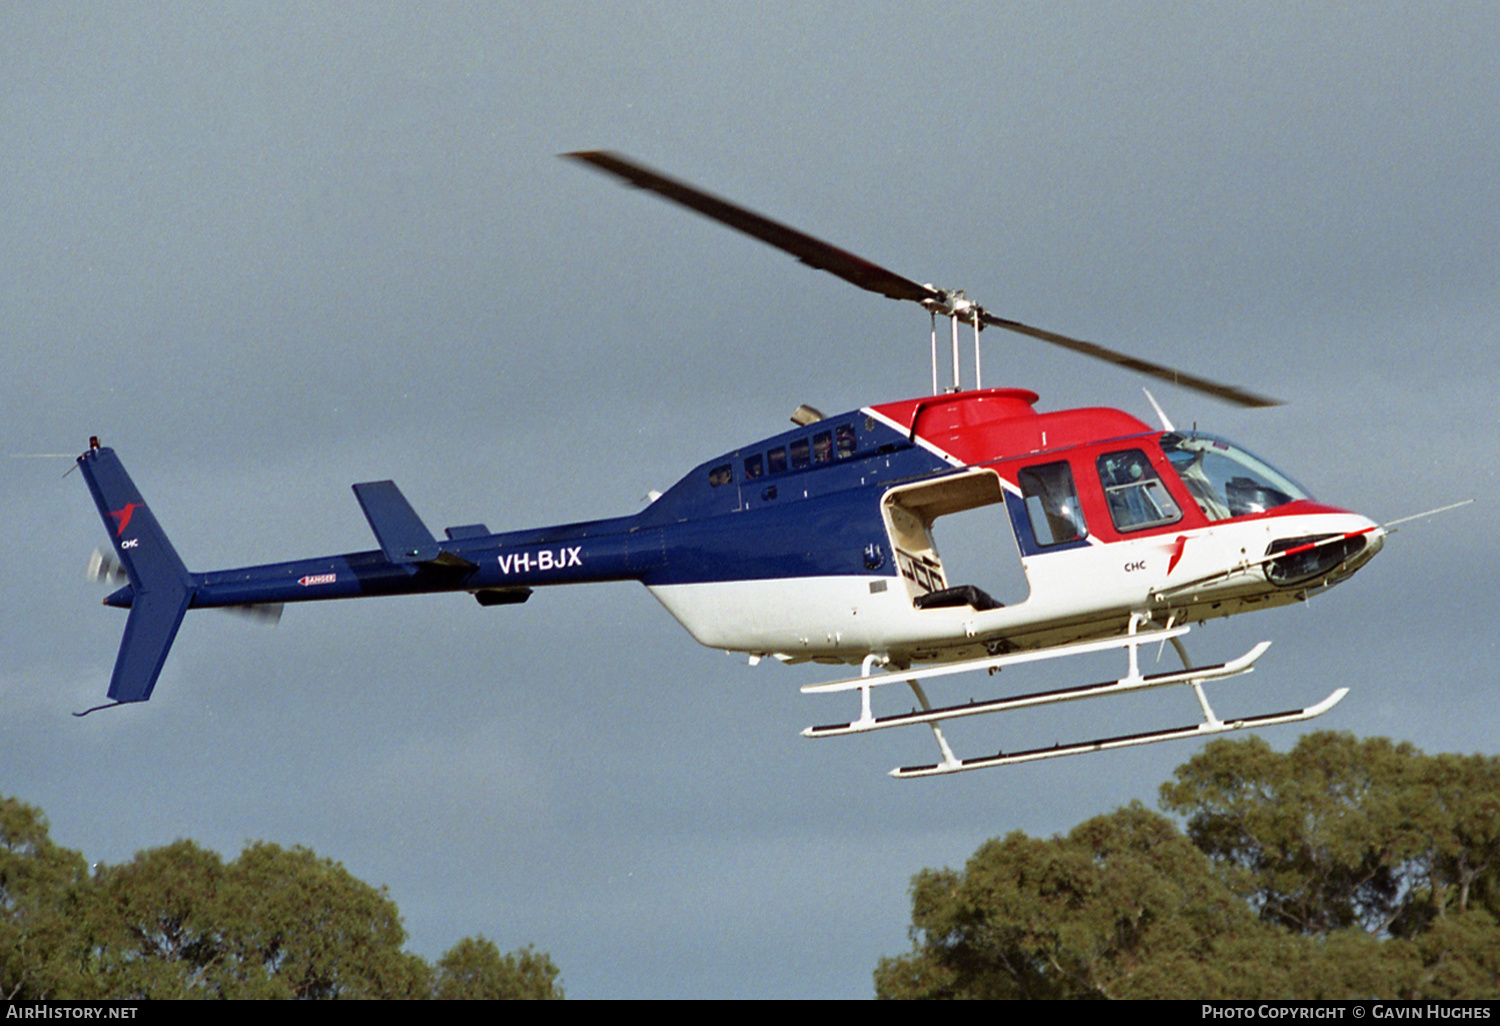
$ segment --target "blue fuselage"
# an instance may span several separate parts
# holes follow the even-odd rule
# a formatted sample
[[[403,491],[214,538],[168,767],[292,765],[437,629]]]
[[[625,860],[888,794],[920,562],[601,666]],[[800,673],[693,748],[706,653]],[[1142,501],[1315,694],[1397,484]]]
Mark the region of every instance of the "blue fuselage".
[[[551,585],[630,580],[651,586],[743,580],[866,575],[877,569],[894,576],[878,499],[892,483],[942,472],[951,465],[892,429],[857,411],[770,438],[703,463],[640,513],[630,516],[492,534],[482,525],[449,528],[436,559],[394,559],[379,549],[194,574],[193,607],[254,605],[456,590],[496,594]],[[839,425],[845,449],[815,446],[812,439],[830,432]],[[128,586],[109,596],[108,604],[129,607],[133,590]],[[759,476],[746,477],[745,467],[761,455]]]

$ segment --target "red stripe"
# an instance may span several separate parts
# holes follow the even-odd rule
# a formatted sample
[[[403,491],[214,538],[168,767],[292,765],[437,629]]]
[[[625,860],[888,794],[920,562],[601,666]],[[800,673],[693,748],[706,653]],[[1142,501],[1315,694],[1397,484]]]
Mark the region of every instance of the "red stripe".
[[[1276,554],[1277,558],[1288,556],[1336,542],[1346,540],[1369,533],[1374,530],[1374,526],[1351,532],[1347,532],[1339,537],[1333,537],[1295,547]]]

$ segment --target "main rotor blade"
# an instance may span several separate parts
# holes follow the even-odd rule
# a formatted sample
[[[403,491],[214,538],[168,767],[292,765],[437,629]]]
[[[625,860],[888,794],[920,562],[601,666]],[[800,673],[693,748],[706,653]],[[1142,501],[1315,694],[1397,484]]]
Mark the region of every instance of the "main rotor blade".
[[[1081,354],[1096,358],[1246,407],[1280,406],[1280,401],[1226,385],[1064,335],[995,316],[962,298],[964,294],[944,292],[915,282],[849,252],[608,151],[579,151],[561,155],[615,176],[636,187],[647,190],[791,254],[804,264],[833,274],[861,288],[893,299],[914,301],[934,312],[968,321],[977,311],[983,324],[995,326],[1055,344]]]
[[[637,187],[652,192],[784,251],[811,267],[829,272],[861,288],[895,299],[919,302],[939,298],[936,290],[917,283],[832,245],[608,151],[582,151],[562,155],[616,176]]]
[[[1280,400],[1260,395],[1238,387],[1219,383],[1163,365],[1141,359],[1098,345],[1008,319],[997,317],[986,312],[982,315],[984,323],[1051,343],[1081,354],[1105,361],[1245,407],[1267,407],[1281,405]]]

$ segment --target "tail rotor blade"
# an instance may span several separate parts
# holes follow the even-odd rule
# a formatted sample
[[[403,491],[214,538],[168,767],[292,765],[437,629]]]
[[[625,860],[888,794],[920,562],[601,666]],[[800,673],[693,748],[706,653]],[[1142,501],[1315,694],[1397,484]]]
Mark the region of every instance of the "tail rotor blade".
[[[283,603],[269,603],[214,607],[228,613],[246,619],[263,626],[273,627],[279,624],[283,610]]]
[[[122,565],[114,558],[100,549],[95,548],[88,559],[85,572],[85,580],[92,584],[124,584],[127,580],[127,575]]]

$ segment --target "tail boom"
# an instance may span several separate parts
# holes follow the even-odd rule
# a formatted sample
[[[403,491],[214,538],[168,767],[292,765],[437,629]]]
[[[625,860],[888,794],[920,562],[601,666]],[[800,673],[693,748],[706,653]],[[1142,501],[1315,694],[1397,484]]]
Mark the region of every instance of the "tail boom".
[[[534,587],[602,581],[638,580],[663,562],[663,528],[643,525],[636,516],[490,535],[481,525],[449,529],[445,541],[433,537],[392,482],[373,482],[353,486],[381,549],[199,573],[188,571],[115,453],[94,440],[77,461],[130,583],[105,598],[105,604],[130,610],[109,690],[109,699],[118,704],[148,700],[188,608],[246,607],[370,596],[469,591],[485,606],[522,601]]]

